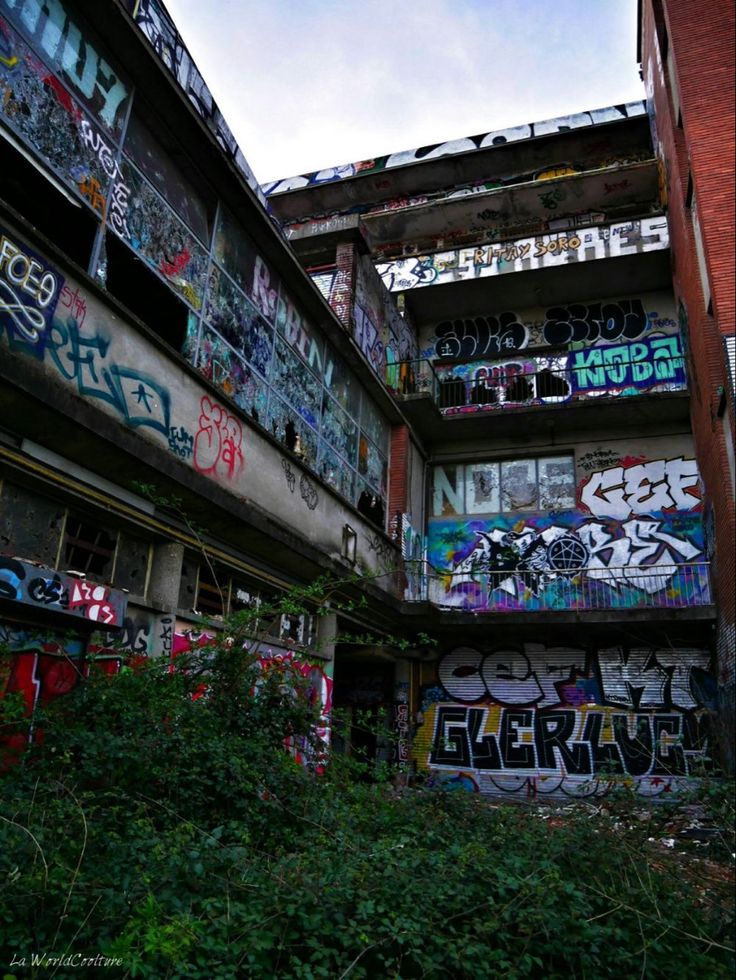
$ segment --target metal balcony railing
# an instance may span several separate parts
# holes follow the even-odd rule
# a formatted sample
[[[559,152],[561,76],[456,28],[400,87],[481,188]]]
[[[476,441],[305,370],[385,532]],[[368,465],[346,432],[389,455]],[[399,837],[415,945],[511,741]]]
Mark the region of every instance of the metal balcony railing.
[[[407,601],[427,601],[440,608],[480,612],[579,611],[634,609],[677,609],[710,605],[712,600],[708,563],[633,565],[618,567],[599,565],[567,570],[555,569],[486,569],[455,571],[434,569],[427,561],[405,562],[405,582],[404,597]]]
[[[427,357],[400,362],[391,366],[387,373],[387,384],[397,396],[428,394],[444,414],[574,402],[607,395],[630,396],[655,391],[682,391],[687,387],[683,356],[658,350],[650,359],[643,359],[642,354],[651,350],[642,343],[610,348],[616,352],[615,358],[605,347],[539,357],[523,357],[523,353],[513,360],[472,365],[473,376],[457,376],[462,366],[436,366]]]

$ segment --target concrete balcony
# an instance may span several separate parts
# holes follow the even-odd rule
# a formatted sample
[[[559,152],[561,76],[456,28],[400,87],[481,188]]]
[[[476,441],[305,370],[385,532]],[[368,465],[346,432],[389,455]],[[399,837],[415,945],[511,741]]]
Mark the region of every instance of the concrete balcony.
[[[422,438],[433,444],[447,435],[462,441],[489,433],[489,424],[503,416],[505,431],[517,425],[528,426],[528,414],[545,412],[545,420],[587,428],[587,424],[624,424],[635,419],[655,422],[674,418],[682,420],[687,417],[687,380],[682,349],[677,334],[629,343],[566,352],[519,354],[501,361],[479,361],[451,364],[434,362],[426,358],[402,362],[389,366],[386,383]]]

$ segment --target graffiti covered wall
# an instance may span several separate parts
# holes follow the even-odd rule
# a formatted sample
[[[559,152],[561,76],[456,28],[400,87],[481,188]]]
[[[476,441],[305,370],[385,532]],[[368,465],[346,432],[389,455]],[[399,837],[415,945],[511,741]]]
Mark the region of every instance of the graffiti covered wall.
[[[354,338],[379,377],[385,378],[387,369],[398,362],[415,358],[417,351],[415,332],[409,319],[399,314],[395,304],[376,272],[369,256],[359,256],[357,261],[354,311]]]
[[[7,694],[22,694],[26,714],[30,716],[37,706],[46,706],[56,699],[73,691],[82,679],[88,676],[93,667],[108,674],[118,673],[121,665],[121,651],[115,646],[107,646],[103,634],[82,635],[67,631],[32,628],[16,624],[0,622],[0,646],[4,649],[0,658],[0,700]],[[29,741],[35,735],[32,731],[25,734],[0,735],[0,772],[18,758]]]
[[[319,746],[330,747],[333,699],[333,663],[310,658],[307,651],[289,648],[265,642],[248,640],[244,646],[254,654],[258,666],[264,677],[268,675],[276,676],[288,689],[293,691],[294,678],[304,685],[301,692],[310,706],[318,711],[318,721],[314,733],[317,739],[317,748],[304,738],[297,739],[290,737],[285,740],[285,746],[298,762],[319,772],[324,761]],[[213,633],[195,630],[182,621],[177,621],[171,650],[172,662],[181,654],[200,649],[205,651],[214,638]],[[200,697],[206,693],[206,686],[202,685]],[[254,695],[258,693],[257,682]]]
[[[188,306],[187,336],[182,351],[204,376],[234,400],[247,414],[295,452],[334,489],[355,504],[364,492],[383,498],[388,445],[387,426],[375,425],[376,408],[318,328],[307,317],[241,226],[222,206],[214,221],[215,203],[210,191],[195,180],[131,108],[131,90],[123,70],[107,62],[94,35],[81,20],[71,16],[61,0],[48,5],[34,0],[21,4],[0,0],[0,118],[13,134],[10,142],[25,144],[110,233],[97,243],[94,275],[103,283],[114,283],[123,265],[118,238]],[[165,9],[155,0],[135,3],[136,22],[225,151],[260,193],[245,162]],[[401,345],[389,343],[390,328],[377,343],[382,327],[360,310],[356,330],[367,357],[384,374],[386,353]],[[36,279],[33,268],[23,282],[23,293],[36,283],[35,320],[54,309],[53,275]],[[87,310],[84,292],[68,284],[63,293],[66,316],[83,329]],[[175,425],[170,436],[182,459],[196,452],[195,432]],[[125,380],[110,371],[111,397],[118,402],[127,397]],[[7,313],[18,304],[14,282],[6,276],[0,295],[8,299]],[[166,398],[159,392],[160,426],[168,427]],[[27,320],[30,303],[21,303],[15,327]],[[74,327],[63,321],[57,332],[69,331],[69,344],[75,344]],[[237,428],[224,420],[228,439],[237,440]],[[404,342],[403,325],[397,318],[393,334]],[[145,411],[129,413],[150,425],[152,420]],[[144,404],[147,394],[137,390],[135,406]],[[225,460],[225,472],[238,466]],[[20,259],[7,262],[15,270]]]
[[[565,349],[576,351],[596,347],[627,345],[633,342],[679,335],[674,298],[670,292],[654,292],[624,297],[606,297],[593,302],[489,312],[485,315],[445,320],[423,328],[420,337],[420,355],[435,360],[460,360],[468,362],[481,362],[485,359],[494,359],[527,349],[537,351],[544,348]]]
[[[423,721],[414,740],[414,759],[431,780],[502,798],[601,796],[623,785],[646,797],[665,797],[677,792],[690,777],[704,774],[708,761],[709,714],[716,706],[710,651],[701,649],[613,646],[596,649],[526,643],[502,649],[481,650],[461,646],[444,654],[438,661],[436,682],[422,688]]]
[[[599,347],[567,353],[518,357],[503,360],[438,367],[440,409],[444,414],[467,413],[509,407],[561,404],[603,396],[626,396],[685,390],[687,386],[684,356],[679,337],[674,335],[648,338],[640,342]]]
[[[179,462],[241,497],[254,501],[292,527],[294,520],[293,502],[305,507],[312,517],[301,529],[312,542],[340,554],[343,523],[355,524],[355,513],[322,490],[294,460],[284,468],[275,447],[230,406],[223,403],[153,343],[110,311],[92,291],[61,271],[24,242],[16,232],[0,228],[0,346],[15,355],[38,363],[50,383],[61,385],[176,458]],[[363,400],[346,365],[336,359],[329,365],[329,398],[322,399],[322,387],[305,365],[312,387],[305,389],[304,405],[312,388],[318,411],[324,399],[326,415],[320,424],[320,448],[311,457],[298,445],[296,422],[291,424],[295,442],[290,447],[349,500],[356,501],[367,486],[377,496],[386,490],[387,460],[379,448],[388,444],[388,425],[368,398]],[[380,574],[374,552],[361,548],[360,558],[370,570]],[[294,390],[296,375],[275,363],[274,370]],[[207,355],[203,340],[193,357],[197,365]],[[355,471],[344,462],[340,453],[352,453]],[[286,407],[272,390],[270,405]],[[262,269],[258,281],[263,294],[268,289]],[[360,425],[350,419],[348,409],[359,415]],[[284,305],[284,329],[291,323]],[[209,363],[222,362],[211,350]],[[302,335],[294,326],[293,344]]]
[[[422,356],[432,361],[440,384],[439,405],[445,414],[476,412],[506,407],[557,404],[606,395],[634,395],[687,389],[685,358],[672,295],[664,292],[632,297],[603,299],[593,302],[503,312],[444,321],[424,329],[420,342]]]
[[[433,515],[429,522],[430,599],[439,605],[477,611],[527,611],[543,609],[597,609],[701,605],[711,602],[702,517],[699,477],[689,438],[653,441],[648,445],[578,445],[575,468],[572,454],[434,468]],[[652,458],[656,444],[665,456]]]
[[[401,291],[518,272],[665,249],[670,245],[666,217],[654,217],[603,226],[580,228],[572,234],[552,233],[484,246],[465,248],[379,263],[375,266],[389,291]]]
[[[121,591],[61,572],[4,555],[0,555],[0,598],[29,607],[81,618],[101,626],[118,626],[122,624],[127,604],[126,597]]]

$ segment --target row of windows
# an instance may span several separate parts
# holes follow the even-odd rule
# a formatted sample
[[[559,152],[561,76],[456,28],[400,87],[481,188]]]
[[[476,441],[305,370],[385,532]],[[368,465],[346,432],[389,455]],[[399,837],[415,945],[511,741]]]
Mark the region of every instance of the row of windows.
[[[141,597],[146,593],[151,547],[150,543],[128,530],[120,530],[69,510],[53,500],[32,493],[19,486],[4,482],[0,499],[0,543],[5,553],[22,557],[49,567],[84,574],[94,581],[107,583]]]
[[[526,511],[560,511],[575,508],[575,471],[573,455],[558,455],[534,458],[474,463],[434,467],[433,474],[432,513],[434,517],[507,513]]]
[[[152,559],[152,544],[126,530],[118,530],[92,517],[80,515],[51,500],[5,482],[0,497],[0,539],[4,552],[53,568],[85,575],[90,581],[111,585],[143,600],[147,598],[148,580]],[[184,562],[180,584],[178,605],[182,612],[193,612],[216,619],[245,610],[264,611],[248,623],[248,632],[257,633],[279,640],[308,645],[314,640],[315,618],[306,613],[292,615],[269,612],[269,603],[278,603],[278,593],[266,590],[241,576],[231,575],[227,569],[213,566],[197,556]]]
[[[247,413],[298,454],[333,487],[355,503],[366,488],[381,495],[385,494],[389,429],[372,400],[357,383],[344,361],[299,316],[284,294],[275,304],[275,330],[226,272],[215,265],[201,322],[191,316],[185,353],[205,376],[222,388]]]
[[[272,603],[278,604],[278,596],[266,592],[240,577],[228,575],[226,571],[216,569],[208,564],[200,564],[194,569],[190,567],[188,577],[186,568],[182,580],[179,604],[183,609],[193,593],[196,597],[193,612],[216,618],[248,611],[252,614],[247,623],[247,632],[260,634],[283,641],[290,641],[303,645],[310,645],[315,637],[315,617],[307,613],[289,614],[279,612],[271,613]],[[191,579],[192,573],[196,573],[196,585],[194,589]]]

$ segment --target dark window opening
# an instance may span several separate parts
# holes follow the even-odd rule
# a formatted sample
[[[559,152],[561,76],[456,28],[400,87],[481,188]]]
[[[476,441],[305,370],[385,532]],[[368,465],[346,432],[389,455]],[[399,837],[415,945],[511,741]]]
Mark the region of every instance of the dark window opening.
[[[654,16],[655,28],[660,49],[661,59],[665,63],[669,49],[669,39],[666,24],[662,0],[654,0],[652,7]]]
[[[688,175],[685,198],[685,206],[687,210],[692,210],[694,194],[694,186],[692,174],[689,170]]]
[[[5,139],[0,138],[0,173],[2,177],[2,188],[0,195],[11,207],[21,214],[75,263],[85,270],[88,266],[98,225],[98,221],[83,204],[76,206],[69,200],[29,161]]]
[[[536,393],[538,398],[555,397],[567,397],[570,392],[568,384],[566,380],[548,369],[544,369],[537,374]]]
[[[359,498],[357,506],[358,512],[377,527],[383,530],[385,525],[385,509],[384,502],[381,497],[364,489]]]
[[[197,567],[196,563],[185,558],[182,568],[178,604],[180,609],[187,610],[191,610],[195,607],[194,600],[196,593],[196,581]]]
[[[202,614],[219,617],[223,617],[224,609],[224,590],[227,583],[226,579],[220,582],[208,564],[200,565],[197,595],[196,610]]]
[[[281,618],[279,635],[280,639],[287,641],[291,641],[305,646],[311,644],[313,629],[313,618],[308,614],[284,614]]]
[[[104,529],[90,522],[81,520],[70,516],[67,520],[63,543],[63,557],[66,569],[75,570],[106,581],[110,578],[117,539]]]
[[[119,548],[115,567],[114,584],[116,588],[123,589],[140,596],[144,596],[149,557],[149,546],[147,542],[132,535],[121,534],[119,540]]]
[[[151,328],[175,350],[181,351],[186,337],[188,316],[187,308],[164,282],[115,235],[108,233],[106,237],[106,256],[107,260],[106,285],[108,291]]]
[[[461,380],[453,379],[444,379],[440,381],[439,390],[439,407],[444,408],[457,407],[465,405],[466,399],[465,383]]]
[[[522,402],[530,400],[533,396],[533,391],[530,382],[525,378],[518,376],[506,387],[506,401]]]
[[[284,433],[284,438],[283,440],[284,444],[288,450],[293,451],[296,449],[298,436],[296,428],[292,420],[290,418],[286,423]]]
[[[471,394],[471,404],[480,405],[494,404],[498,401],[496,391],[492,388],[487,386],[484,381],[478,381],[473,386]]]

